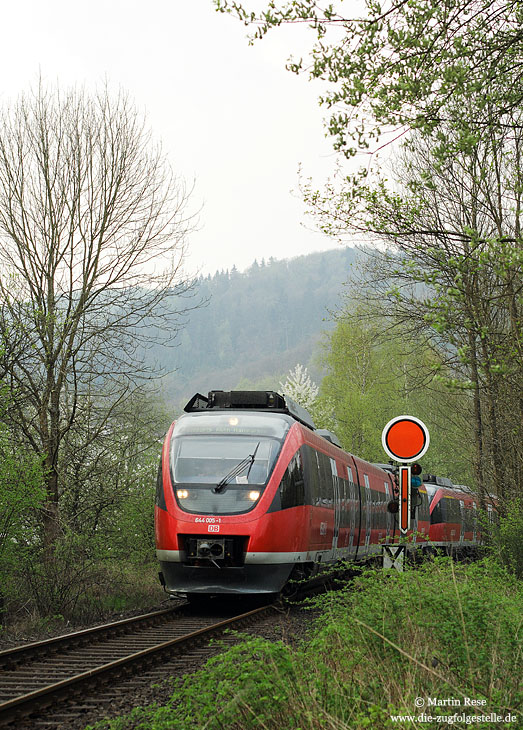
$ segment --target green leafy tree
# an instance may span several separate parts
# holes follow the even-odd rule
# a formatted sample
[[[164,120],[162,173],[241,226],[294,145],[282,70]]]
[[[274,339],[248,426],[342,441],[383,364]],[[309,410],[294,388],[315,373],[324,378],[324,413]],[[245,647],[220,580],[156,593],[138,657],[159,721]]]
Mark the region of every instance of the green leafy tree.
[[[472,453],[471,438],[464,438],[464,434],[470,434],[471,399],[467,391],[451,392],[441,383],[434,383],[432,375],[436,356],[423,342],[406,336],[401,340],[388,338],[386,323],[380,314],[365,308],[356,309],[350,300],[337,317],[337,326],[327,337],[325,352],[326,375],[323,380],[314,413],[317,424],[335,432],[347,450],[370,461],[382,462],[387,458],[381,446],[381,434],[384,426],[393,417],[405,414],[421,418],[428,426],[431,436],[431,446],[423,462],[426,471],[450,477],[456,482],[472,484]]]
[[[60,469],[65,486],[62,496],[61,505],[64,520],[75,534],[90,536],[100,533],[107,546],[113,542],[111,535],[121,536],[128,529],[132,504],[140,504],[137,520],[146,519],[149,525],[149,541],[147,548],[153,556],[152,532],[154,492],[162,437],[170,421],[151,393],[146,392],[136,393],[132,401],[124,401],[114,406],[110,417],[106,416],[104,399],[93,398],[90,404],[83,403],[82,418],[77,419],[64,444]],[[119,554],[123,556],[132,554],[132,541],[136,539],[129,533],[126,548]],[[140,537],[135,546],[138,553],[144,553],[144,545]],[[143,531],[141,527],[137,530],[142,535]],[[112,545],[112,556],[116,550]],[[123,520],[127,527],[121,526]]]
[[[477,142],[473,149],[457,153],[443,164],[433,140],[419,134],[409,139],[395,173],[402,186],[399,191],[384,179],[375,187],[368,186],[360,221],[389,245],[389,253],[372,256],[362,280],[353,287],[353,296],[375,306],[382,314],[390,336],[403,337],[406,333],[421,338],[446,364],[445,376],[436,361],[435,374],[457,388],[469,388],[472,394],[476,482],[481,494],[496,493],[505,503],[519,493],[522,484],[523,402],[523,248],[521,236],[522,150],[521,132],[499,127]],[[349,210],[327,212],[330,199],[326,194],[321,214],[338,231],[352,227],[354,219]]]
[[[325,358],[327,374],[322,382],[320,401],[325,403],[325,411],[331,406],[331,419],[322,425],[331,426],[347,450],[364,458],[379,461],[384,457],[381,451],[381,431],[386,422],[401,410],[401,397],[384,367],[390,360],[391,354],[386,346],[378,343],[379,334],[376,328],[356,325],[349,319],[340,316],[336,328],[328,337],[329,348]]]
[[[11,483],[2,484],[2,495],[7,494],[0,502],[3,517],[6,507],[12,507],[12,520],[7,552],[0,556],[0,565],[9,616],[15,615],[21,603],[38,613],[42,619],[58,615],[74,621],[88,621],[103,616],[102,606],[110,606],[115,595],[126,596],[126,587],[133,591],[133,584],[142,585],[147,595],[146,584],[154,585],[152,565],[156,563],[154,547],[154,493],[162,436],[169,421],[151,396],[137,394],[132,403],[123,401],[112,409],[111,417],[107,419],[103,400],[82,404],[81,413],[64,442],[58,469],[64,484],[60,501],[62,531],[53,548],[53,559],[49,560],[37,509],[44,509],[45,490],[42,478],[38,489],[29,483],[30,472],[27,465],[33,457],[30,450],[24,461],[18,453],[18,471],[11,469]]]
[[[288,23],[307,24],[315,37],[308,65],[303,59],[291,59],[288,67],[296,73],[307,71],[311,79],[321,80],[327,88],[319,99],[331,112],[327,130],[335,138],[335,147],[351,157],[358,149],[369,147],[378,140],[387,141],[414,127],[431,134],[448,116],[448,103],[468,100],[467,111],[473,126],[464,118],[458,122],[462,131],[457,141],[461,144],[470,144],[469,133],[485,123],[485,111],[490,110],[499,116],[518,108],[522,102],[521,81],[521,63],[523,59],[523,10],[518,0],[445,0],[437,3],[428,3],[421,0],[393,0],[385,6],[375,0],[367,0],[361,11],[351,8],[348,16],[342,3],[323,3],[313,0],[271,1],[263,11],[249,10],[249,2],[241,3],[229,0],[214,0],[217,9],[234,15],[255,28],[250,40],[261,38],[272,28]]]
[[[0,424],[0,562],[6,559],[10,552],[21,539],[28,540],[28,533],[36,541],[38,533],[34,518],[42,504],[45,493],[43,485],[43,471],[39,462],[33,455],[15,447],[11,436],[5,424]]]
[[[5,387],[0,389],[0,624],[3,623],[1,615],[5,608],[5,600],[19,589],[12,582],[13,570],[20,558],[20,553],[26,544],[38,544],[40,535],[38,515],[45,499],[44,476],[41,461],[31,452],[20,447],[16,439],[5,424],[4,419],[9,402]]]

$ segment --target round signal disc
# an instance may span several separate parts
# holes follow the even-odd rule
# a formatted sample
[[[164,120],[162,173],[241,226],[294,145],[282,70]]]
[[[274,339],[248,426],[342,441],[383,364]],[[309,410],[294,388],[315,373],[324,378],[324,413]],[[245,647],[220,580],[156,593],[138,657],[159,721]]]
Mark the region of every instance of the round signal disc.
[[[404,415],[395,418],[388,422],[382,433],[382,444],[385,451],[392,459],[402,462],[412,462],[422,457],[426,452],[429,446],[430,441],[429,432],[426,426],[421,420],[411,416]]]

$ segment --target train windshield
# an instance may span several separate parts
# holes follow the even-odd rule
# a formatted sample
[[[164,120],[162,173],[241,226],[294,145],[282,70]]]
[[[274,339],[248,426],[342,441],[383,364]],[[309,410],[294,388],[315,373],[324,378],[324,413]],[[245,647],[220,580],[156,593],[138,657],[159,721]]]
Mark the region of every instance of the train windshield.
[[[259,414],[230,412],[226,414],[192,414],[182,417],[175,426],[171,443],[171,473],[178,505],[185,511],[202,514],[231,514],[249,511],[258,501],[268,481],[292,419],[275,414]],[[214,488],[225,481],[225,485],[215,493]]]

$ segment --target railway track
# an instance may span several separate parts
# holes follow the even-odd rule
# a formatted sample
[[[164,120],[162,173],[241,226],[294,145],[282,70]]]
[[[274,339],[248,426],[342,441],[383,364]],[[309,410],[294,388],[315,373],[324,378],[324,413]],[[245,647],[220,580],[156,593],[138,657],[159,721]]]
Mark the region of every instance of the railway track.
[[[194,648],[208,643],[210,638],[221,635],[227,628],[242,628],[274,611],[274,606],[266,606],[235,615],[231,610],[227,616],[194,615],[187,603],[176,607],[0,652],[0,727],[15,724],[17,728],[61,727],[64,722],[70,725],[77,714],[81,728],[86,711],[94,709],[102,696],[110,701],[113,684],[125,677],[140,675],[140,681],[149,676],[152,667],[169,662],[174,655],[182,658],[185,653],[194,653]],[[200,652],[203,660],[205,652]]]

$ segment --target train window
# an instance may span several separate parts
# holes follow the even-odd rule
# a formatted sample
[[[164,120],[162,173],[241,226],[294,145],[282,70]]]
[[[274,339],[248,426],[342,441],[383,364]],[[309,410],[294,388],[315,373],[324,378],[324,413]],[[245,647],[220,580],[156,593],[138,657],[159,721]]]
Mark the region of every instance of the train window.
[[[376,516],[376,527],[380,529],[380,530],[385,528],[384,517],[383,502],[384,504],[384,494],[377,490],[373,490],[373,495],[375,504]]]
[[[352,526],[356,516],[359,512],[359,508],[358,487],[352,482],[345,482],[346,496],[346,509],[345,518],[346,522],[345,526]]]
[[[262,485],[266,482],[280,447],[278,440],[259,437],[214,436],[188,436],[172,439],[171,462],[174,482],[180,484],[198,483],[215,485],[236,466],[245,461],[244,468],[238,472],[233,481],[236,484]],[[249,461],[248,457],[256,455],[253,462]]]
[[[255,506],[265,487],[281,448],[281,442],[274,438],[224,434],[210,434],[206,435],[183,435],[172,439],[170,461],[171,474],[178,506],[186,512],[205,514],[234,514],[249,511]],[[209,487],[217,485],[222,479],[230,474],[225,490],[215,494]]]
[[[305,504],[304,476],[303,472],[302,457],[300,451],[297,451],[288,466],[285,472],[280,485],[281,503],[281,509],[284,509]]]
[[[439,524],[445,521],[443,517],[442,502],[445,500],[440,499],[435,504],[431,514],[430,519],[431,524]]]
[[[390,482],[384,482],[384,487],[385,493],[384,493],[383,516],[383,522],[384,528],[388,530],[389,524],[389,516],[390,514],[387,509],[387,505],[391,498]]]
[[[471,505],[467,505],[463,500],[460,504],[461,506],[462,520],[465,532],[471,531],[472,527],[472,509]]]
[[[426,489],[428,500],[429,505],[431,505],[433,499],[437,491],[437,487],[429,486],[431,485],[424,484],[425,489]]]
[[[429,501],[427,493],[420,490],[421,504],[418,508],[418,521],[429,521]]]
[[[364,482],[364,489],[365,487],[364,493],[362,490],[362,503],[364,499],[366,507],[365,507],[368,518],[370,520],[372,513],[369,505],[371,498],[370,491],[370,487],[368,475],[364,474],[363,476]]]
[[[160,459],[159,468],[158,468],[156,484],[156,489],[155,504],[162,509],[166,510],[165,496],[164,492],[163,481],[163,461],[161,457]]]
[[[339,488],[340,510],[340,527],[346,527],[348,524],[348,481],[343,478],[339,478]]]
[[[461,513],[458,499],[448,496],[443,496],[439,501],[433,511],[433,516],[430,521],[434,524],[434,513],[437,511],[438,518],[436,522],[461,523]]]
[[[472,502],[472,504],[470,510],[470,528],[473,532],[477,530],[477,506],[475,502]]]
[[[380,528],[386,531],[387,525],[387,512],[386,505],[388,501],[387,495],[384,491],[379,493],[380,509]]]
[[[461,515],[459,502],[457,499],[450,497],[444,497],[447,509],[447,521],[453,523],[461,523]]]
[[[304,469],[306,496],[306,503],[313,505],[318,503],[320,491],[319,486],[319,465],[318,467],[316,452],[309,446],[307,445],[302,447],[304,459]]]
[[[323,505],[333,507],[334,492],[332,471],[329,457],[322,452],[316,452],[318,457],[320,472],[321,497]]]
[[[334,492],[332,471],[329,457],[322,452],[317,451],[308,445],[304,447],[304,465],[306,492],[306,503],[318,506],[333,507]]]

